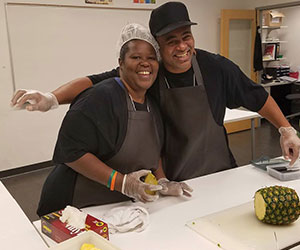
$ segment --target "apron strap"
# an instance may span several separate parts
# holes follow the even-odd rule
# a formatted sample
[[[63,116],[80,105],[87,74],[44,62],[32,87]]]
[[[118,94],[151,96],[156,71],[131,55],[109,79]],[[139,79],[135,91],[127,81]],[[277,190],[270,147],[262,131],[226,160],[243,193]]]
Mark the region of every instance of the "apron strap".
[[[192,65],[194,73],[196,78],[196,83],[193,85],[203,86],[203,90],[204,88],[204,83],[201,71],[198,63],[196,57],[196,55],[193,55],[192,58]],[[164,73],[162,69],[163,69],[163,66],[161,62],[160,64],[160,68],[158,76],[159,82],[160,87],[171,88],[165,78]]]
[[[134,105],[133,101],[129,95],[129,94],[123,83],[119,77],[116,77],[114,78],[119,85],[125,92],[127,105],[127,109],[130,111],[136,111],[135,105]]]
[[[194,73],[196,77],[197,85],[203,88],[204,89],[205,89],[204,87],[204,83],[201,71],[198,63],[196,59],[196,55],[193,55],[192,60],[192,65],[194,72]]]
[[[119,77],[115,77],[114,79],[116,80],[120,87],[124,90],[126,94],[127,104],[128,110],[133,111],[137,111],[136,108],[136,107],[133,100],[131,96],[128,92],[123,83]],[[147,98],[145,95],[145,99],[147,110],[147,112],[150,112],[150,107],[149,107]]]

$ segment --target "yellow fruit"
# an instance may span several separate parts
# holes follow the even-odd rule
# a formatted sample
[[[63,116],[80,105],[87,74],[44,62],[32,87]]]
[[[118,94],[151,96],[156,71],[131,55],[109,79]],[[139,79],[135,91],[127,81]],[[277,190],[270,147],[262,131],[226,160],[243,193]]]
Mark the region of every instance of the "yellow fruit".
[[[85,243],[81,246],[80,250],[90,250],[95,247],[93,244]]]
[[[96,248],[93,244],[85,243],[81,246],[80,250],[102,250],[98,248]]]
[[[257,218],[261,221],[265,223],[279,225],[284,225],[289,224],[295,221],[299,218],[300,214],[300,205],[299,198],[295,190],[287,187],[279,186],[271,186],[269,187],[262,188],[256,191],[254,199],[255,213]]]
[[[154,185],[158,185],[157,179],[156,178],[152,173],[148,173],[148,174],[145,179],[145,183]],[[151,195],[155,195],[156,193],[155,191],[145,190],[146,193]]]

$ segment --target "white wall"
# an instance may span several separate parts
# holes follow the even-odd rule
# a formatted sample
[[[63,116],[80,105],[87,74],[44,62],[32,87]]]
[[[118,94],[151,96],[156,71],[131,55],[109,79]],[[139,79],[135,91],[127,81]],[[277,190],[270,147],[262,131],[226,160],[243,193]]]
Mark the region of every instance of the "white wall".
[[[280,9],[280,11],[286,16],[283,20],[283,25],[287,26],[282,36],[282,39],[286,40],[288,42],[284,45],[285,51],[284,55],[286,58],[286,63],[290,65],[292,71],[300,71],[300,49],[299,45],[300,37],[300,4],[299,6]]]
[[[0,116],[0,171],[45,161],[51,160],[58,130],[62,119],[67,109],[67,105],[46,113],[21,111],[14,111],[9,105],[14,88],[32,88],[44,91],[51,91],[64,83],[77,77],[109,70],[116,65],[115,50],[116,41],[120,31],[124,24],[138,20],[147,26],[149,17],[151,5],[145,5],[146,9],[139,9],[129,0],[114,0],[114,10],[106,7],[94,8],[90,5],[86,6],[83,0],[58,0],[48,1],[28,0],[18,1],[14,0],[8,1],[0,0]],[[199,24],[193,27],[196,46],[214,52],[219,52],[219,21],[221,8],[231,9],[248,8],[242,0],[212,0],[208,2],[203,0],[186,0],[185,2],[189,10],[191,19]],[[160,4],[167,0],[156,1]],[[105,32],[101,31],[101,27],[106,28]],[[67,31],[61,29],[69,27]],[[55,4],[58,6],[46,6]],[[101,19],[101,13],[105,16]]]
[[[193,21],[197,22],[198,24],[197,26],[193,26],[193,32],[195,39],[196,43],[196,47],[204,49],[212,52],[219,53],[220,45],[220,17],[221,9],[244,9],[244,1],[234,0],[212,0],[208,2],[204,0],[187,0],[183,1],[189,9],[190,17]]]
[[[252,0],[250,1],[245,1],[244,6],[244,8],[251,8],[262,7],[274,5],[279,4],[283,4],[287,3],[296,2],[292,0]]]

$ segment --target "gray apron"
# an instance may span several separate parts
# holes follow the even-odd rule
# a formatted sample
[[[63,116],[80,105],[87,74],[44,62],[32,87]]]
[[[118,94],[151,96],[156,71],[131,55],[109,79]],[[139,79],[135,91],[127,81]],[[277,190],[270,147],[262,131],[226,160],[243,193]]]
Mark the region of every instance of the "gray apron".
[[[164,120],[165,130],[165,145],[163,157],[163,164],[166,176],[172,180],[180,181],[212,173],[231,168],[230,157],[230,153],[227,144],[223,126],[219,126],[214,119],[209,104],[200,69],[195,55],[192,59],[192,65],[196,80],[194,78],[194,86],[175,88],[170,88],[161,71],[159,77],[160,93],[161,105],[160,105]]]
[[[154,114],[151,111],[151,101],[147,99],[148,112],[142,111],[136,111],[134,104],[119,80],[118,82],[126,92],[126,96],[128,111],[128,119],[126,135],[123,143],[120,149],[112,158],[104,163],[122,174],[126,174],[143,169],[148,169],[153,170],[157,169],[160,156],[161,147]],[[77,207],[83,207],[118,202],[126,200],[130,198],[117,191],[111,191],[105,186],[89,179],[78,173],[74,191],[72,204]]]

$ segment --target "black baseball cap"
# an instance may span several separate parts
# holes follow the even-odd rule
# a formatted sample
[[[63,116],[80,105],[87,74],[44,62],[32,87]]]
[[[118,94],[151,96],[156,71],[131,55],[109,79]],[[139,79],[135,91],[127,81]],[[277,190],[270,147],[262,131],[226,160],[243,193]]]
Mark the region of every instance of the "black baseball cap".
[[[198,23],[191,22],[189,16],[186,6],[183,3],[179,2],[168,2],[164,4],[153,10],[150,17],[149,26],[151,32],[154,37],[159,36],[161,36],[170,32],[178,28],[185,26],[195,25]]]

